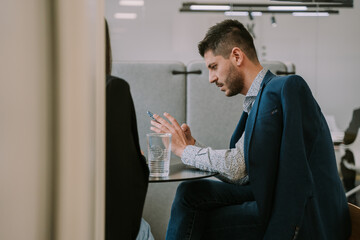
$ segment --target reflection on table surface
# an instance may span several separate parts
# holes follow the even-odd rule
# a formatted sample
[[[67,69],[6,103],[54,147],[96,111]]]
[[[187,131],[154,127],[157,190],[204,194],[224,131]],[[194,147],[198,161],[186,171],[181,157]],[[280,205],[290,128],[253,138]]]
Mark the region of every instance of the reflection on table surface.
[[[218,173],[200,170],[196,168],[189,166],[186,165],[181,162],[176,162],[178,163],[171,164],[170,167],[170,171],[169,176],[165,177],[149,177],[149,182],[167,182],[176,181],[191,180],[210,177],[215,175]]]

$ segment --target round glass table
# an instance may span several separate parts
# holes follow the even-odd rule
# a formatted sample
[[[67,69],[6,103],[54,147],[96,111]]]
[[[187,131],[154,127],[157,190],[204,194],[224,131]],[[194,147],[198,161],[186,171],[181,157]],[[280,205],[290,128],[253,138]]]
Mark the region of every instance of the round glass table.
[[[169,176],[165,177],[149,177],[149,181],[150,183],[159,182],[167,182],[178,181],[191,180],[205,178],[214,176],[218,174],[219,173],[205,171],[186,165],[181,162],[177,163],[172,164],[174,165],[170,165],[170,169]]]

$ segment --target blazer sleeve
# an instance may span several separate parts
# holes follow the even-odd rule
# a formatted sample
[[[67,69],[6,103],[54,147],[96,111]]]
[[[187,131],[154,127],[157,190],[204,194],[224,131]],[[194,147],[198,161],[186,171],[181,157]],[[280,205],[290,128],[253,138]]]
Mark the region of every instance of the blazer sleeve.
[[[130,92],[129,85],[122,79],[114,78],[108,82],[106,90],[106,225],[105,229],[106,233],[106,239],[135,239],[139,230],[146,193],[147,192],[149,172],[144,157],[140,151],[135,112],[133,101]]]
[[[284,82],[281,92],[281,102],[283,114],[282,119],[283,123],[281,135],[279,156],[277,170],[276,181],[274,181],[273,195],[268,196],[268,201],[273,198],[273,205],[271,211],[269,222],[264,239],[291,239],[295,236],[296,232],[301,226],[307,201],[312,195],[312,178],[309,166],[308,159],[311,154],[317,134],[319,114],[317,105],[305,81],[300,76],[292,76]]]

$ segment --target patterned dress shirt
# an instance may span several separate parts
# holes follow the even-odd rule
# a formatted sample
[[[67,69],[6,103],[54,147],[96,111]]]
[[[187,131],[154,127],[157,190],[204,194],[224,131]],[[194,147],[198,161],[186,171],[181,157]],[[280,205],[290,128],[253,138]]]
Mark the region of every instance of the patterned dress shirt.
[[[195,145],[188,145],[184,150],[181,159],[184,164],[193,166],[200,169],[208,171],[218,172],[219,174],[217,177],[222,181],[235,184],[246,184],[248,181],[248,174],[247,174],[244,156],[244,133],[233,148],[234,149],[217,150],[207,147],[196,141]],[[249,114],[255,101],[257,95],[260,89],[260,85],[266,74],[267,69],[263,68],[256,77],[246,95],[243,105],[243,110]]]

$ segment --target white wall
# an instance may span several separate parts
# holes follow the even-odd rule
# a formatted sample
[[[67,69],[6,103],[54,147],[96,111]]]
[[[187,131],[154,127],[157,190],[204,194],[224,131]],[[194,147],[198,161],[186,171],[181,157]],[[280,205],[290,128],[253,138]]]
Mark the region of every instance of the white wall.
[[[340,9],[340,14],[322,18],[310,17],[294,17],[290,15],[275,15],[279,27],[271,28],[270,19],[271,15],[264,15],[260,17],[255,17],[255,31],[258,54],[261,60],[276,60],[293,62],[296,66],[297,73],[304,77],[310,86],[324,113],[335,115],[339,128],[344,130],[348,126],[353,109],[360,106],[360,94],[356,94],[360,87],[360,80],[358,80],[357,68],[360,64],[360,48],[358,44],[360,40],[360,2],[355,0],[353,9]],[[184,1],[178,0],[147,0],[144,7],[122,7],[118,5],[118,0],[106,0],[106,14],[110,27],[114,60],[177,60],[186,63],[196,59],[201,59],[197,52],[197,44],[204,36],[208,28],[214,24],[226,18],[223,14],[212,13],[180,13],[179,9]],[[114,19],[113,14],[120,11],[138,13],[138,18],[134,20],[124,20]],[[238,20],[246,24],[251,21],[246,17],[239,17]]]

